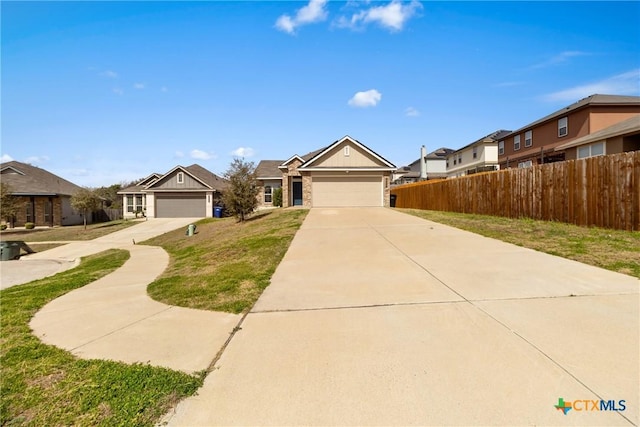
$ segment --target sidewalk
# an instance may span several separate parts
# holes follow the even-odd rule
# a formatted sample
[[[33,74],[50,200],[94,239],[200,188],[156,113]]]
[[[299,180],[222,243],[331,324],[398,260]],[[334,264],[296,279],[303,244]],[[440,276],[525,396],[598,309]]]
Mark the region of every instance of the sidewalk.
[[[44,306],[32,319],[30,325],[36,335],[44,342],[65,349],[82,358],[95,358],[117,360],[129,363],[148,363],[190,373],[206,369],[227,340],[229,335],[240,319],[239,315],[198,310],[169,306],[153,300],[147,296],[146,287],[167,268],[169,256],[162,248],[142,245],[134,245],[134,241],[138,242],[163,233],[186,226],[196,219],[153,219],[92,241],[75,242],[30,256],[31,261],[16,261],[27,266],[31,263],[46,262],[73,263],[81,257],[112,248],[127,249],[130,253],[130,258],[121,268],[97,281],[68,293]]]

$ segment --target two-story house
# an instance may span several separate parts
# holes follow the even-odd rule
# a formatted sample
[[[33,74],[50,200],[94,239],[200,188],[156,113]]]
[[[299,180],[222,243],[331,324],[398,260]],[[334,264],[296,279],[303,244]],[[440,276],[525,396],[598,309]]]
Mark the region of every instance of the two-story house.
[[[447,173],[446,164],[447,156],[453,152],[453,149],[442,147],[435,150],[427,154],[423,154],[424,150],[424,145],[422,148],[421,157],[408,165],[398,169],[394,174],[393,184],[397,185],[417,182],[421,180],[438,179],[447,178]]]
[[[555,150],[562,145],[567,146],[570,142],[602,130],[632,117],[640,113],[640,97],[635,96],[601,95],[596,94],[583,99],[501,137],[498,143],[499,164],[501,168],[518,167],[526,167],[537,164],[568,160],[565,149]],[[627,151],[621,144],[618,152]],[[613,154],[612,151],[605,154]]]
[[[498,161],[498,141],[502,140],[504,136],[510,134],[510,131],[504,130],[498,130],[459,149],[448,154],[446,158],[446,170],[448,178],[463,176],[480,172],[491,171],[499,170]]]

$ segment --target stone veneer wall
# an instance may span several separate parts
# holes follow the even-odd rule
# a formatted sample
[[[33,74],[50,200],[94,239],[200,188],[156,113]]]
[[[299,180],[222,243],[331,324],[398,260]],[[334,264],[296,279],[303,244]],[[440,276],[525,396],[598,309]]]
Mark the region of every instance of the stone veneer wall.
[[[303,202],[303,206],[310,208],[311,206],[312,185],[312,181],[311,177],[307,171],[302,177]]]

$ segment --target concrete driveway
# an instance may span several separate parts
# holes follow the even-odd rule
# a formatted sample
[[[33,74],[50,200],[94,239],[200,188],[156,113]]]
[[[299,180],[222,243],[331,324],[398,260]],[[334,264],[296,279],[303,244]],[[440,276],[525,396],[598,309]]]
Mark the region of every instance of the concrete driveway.
[[[197,395],[184,401],[167,418],[170,425],[628,425],[638,424],[639,342],[639,283],[638,279],[522,248],[382,208],[346,209],[312,209],[275,273],[271,283],[236,333]],[[616,408],[624,411],[592,410],[595,400],[615,401]],[[560,398],[575,405],[566,413],[555,408]]]

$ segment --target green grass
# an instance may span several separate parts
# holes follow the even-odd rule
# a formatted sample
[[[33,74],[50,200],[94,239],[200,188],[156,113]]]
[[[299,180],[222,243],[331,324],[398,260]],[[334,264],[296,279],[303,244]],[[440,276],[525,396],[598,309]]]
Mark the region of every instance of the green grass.
[[[163,247],[170,255],[170,265],[158,279],[149,285],[148,292],[151,297],[167,304],[207,310],[241,313],[249,310],[269,283],[270,279],[285,253],[308,211],[295,209],[279,209],[260,214],[243,223],[237,223],[234,218],[206,219],[197,223],[197,235],[186,237],[184,230],[177,230],[149,240],[142,243]]]
[[[31,333],[29,322],[33,315],[48,302],[72,290],[94,281],[121,266],[130,256],[125,250],[112,250],[84,258],[80,266],[54,276],[0,291],[0,318],[1,322],[0,355],[0,425],[52,426],[56,425],[109,426],[153,425],[180,399],[194,393],[202,385],[203,375],[194,376],[141,364],[129,365],[119,362],[92,360],[80,360],[68,352],[43,343]]]
[[[0,240],[20,240],[28,242],[63,241],[89,240],[106,235],[138,223],[137,221],[127,220],[117,220],[103,223],[88,224],[86,231],[83,225],[71,226],[62,226],[47,228],[38,228],[27,230],[22,227],[4,230],[0,234]]]
[[[640,278],[640,232],[633,232],[592,227],[582,227],[565,223],[534,220],[526,218],[518,219],[482,215],[408,209],[398,209],[402,211],[420,217],[528,248],[555,255]]]

